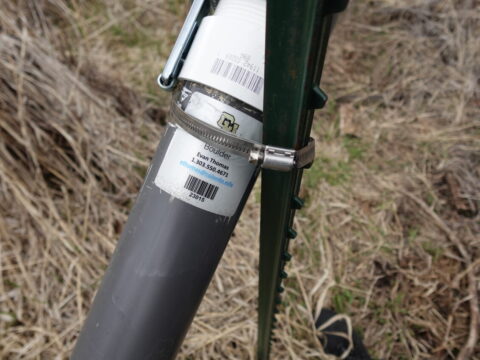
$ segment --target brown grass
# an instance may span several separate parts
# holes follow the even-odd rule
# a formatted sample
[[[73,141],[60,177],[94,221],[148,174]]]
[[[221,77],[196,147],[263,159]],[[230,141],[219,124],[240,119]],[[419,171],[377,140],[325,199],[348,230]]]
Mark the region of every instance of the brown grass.
[[[360,330],[371,353],[376,359],[480,359],[478,301],[480,266],[480,60],[480,14],[478,1],[391,1],[354,2],[334,31],[322,84],[331,98],[326,109],[318,112],[314,128],[318,151],[316,163],[306,174],[302,192],[308,203],[295,220],[299,236],[292,246],[293,259],[288,268],[289,278],[272,349],[272,359],[328,358],[322,353],[314,326],[314,315],[325,305],[348,315],[354,327]],[[179,29],[187,7],[183,1],[37,1],[18,0],[1,2],[0,11],[0,355],[1,359],[64,359],[69,355],[162,132],[168,95],[155,88],[155,79]],[[255,353],[259,206],[256,187],[183,346],[180,359],[253,358]]]

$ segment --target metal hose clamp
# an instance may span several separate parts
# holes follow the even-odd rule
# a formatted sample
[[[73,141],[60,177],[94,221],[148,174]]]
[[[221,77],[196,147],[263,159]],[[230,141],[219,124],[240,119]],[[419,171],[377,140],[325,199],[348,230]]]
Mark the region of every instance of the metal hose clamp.
[[[260,166],[265,169],[281,171],[285,172],[306,167],[313,162],[315,154],[315,141],[311,138],[306,146],[298,150],[266,145],[250,140],[242,138],[226,132],[211,125],[183,111],[176,101],[172,101],[170,113],[170,118],[181,128],[193,136],[213,146],[246,158],[251,163]]]

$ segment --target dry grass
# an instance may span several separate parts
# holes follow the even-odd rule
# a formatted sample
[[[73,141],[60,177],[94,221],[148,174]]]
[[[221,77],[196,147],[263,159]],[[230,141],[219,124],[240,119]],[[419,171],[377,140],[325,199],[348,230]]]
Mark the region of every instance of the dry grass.
[[[372,354],[379,359],[480,359],[478,301],[480,262],[480,62],[480,13],[477,1],[388,1],[380,2],[355,1],[338,26],[331,42],[323,83],[331,99],[326,109],[318,113],[314,131],[318,146],[317,162],[306,174],[303,193],[308,205],[295,219],[300,238],[293,243],[287,288],[272,351],[272,359],[323,358],[314,328],[314,315],[324,305],[349,315],[355,328],[360,329]],[[186,9],[184,2],[139,0],[121,1],[34,1],[20,0],[0,2],[0,358],[5,359],[67,359],[161,134],[167,96],[155,88],[154,80],[173,42]],[[259,205],[257,188],[243,215],[186,340],[180,357],[186,359],[253,358],[256,337],[257,251]]]

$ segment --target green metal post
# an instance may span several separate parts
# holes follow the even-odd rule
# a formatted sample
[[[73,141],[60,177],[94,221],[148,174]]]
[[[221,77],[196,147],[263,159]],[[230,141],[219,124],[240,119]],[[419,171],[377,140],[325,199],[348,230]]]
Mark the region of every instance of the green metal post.
[[[314,108],[322,107],[326,100],[325,94],[318,88],[332,21],[332,13],[343,9],[349,0],[313,0],[291,1],[268,0],[267,6],[266,54],[265,59],[264,124],[264,144],[299,149],[307,144],[311,128]],[[279,293],[282,279],[286,277],[284,267],[290,256],[288,252],[288,241],[296,235],[292,227],[295,210],[301,207],[302,201],[296,197],[301,184],[302,170],[297,170],[287,173],[264,170],[262,176],[260,251],[258,344],[257,353],[259,360],[268,359],[270,348],[270,340],[276,307],[280,303]]]

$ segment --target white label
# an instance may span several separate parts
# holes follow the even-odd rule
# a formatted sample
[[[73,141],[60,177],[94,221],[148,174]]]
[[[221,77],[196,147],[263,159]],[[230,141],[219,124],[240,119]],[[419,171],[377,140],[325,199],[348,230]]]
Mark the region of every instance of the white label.
[[[232,216],[237,209],[241,199],[255,170],[255,166],[249,163],[247,159],[222,150],[199,140],[182,129],[177,127],[155,179],[155,185],[175,197],[190,204],[213,213],[225,216]],[[203,120],[207,123],[231,132],[241,137],[261,142],[262,130],[262,123],[234,108],[200,93],[196,92],[192,96],[184,112]]]
[[[230,18],[225,18],[217,16],[210,16],[203,19],[190,50],[179,77],[201,83],[226,93],[260,110],[263,109],[265,33],[265,29],[255,24]]]

